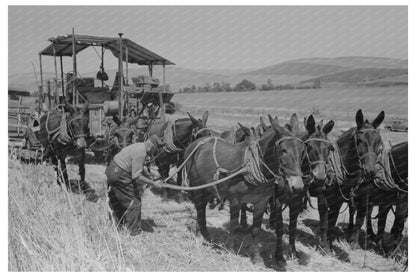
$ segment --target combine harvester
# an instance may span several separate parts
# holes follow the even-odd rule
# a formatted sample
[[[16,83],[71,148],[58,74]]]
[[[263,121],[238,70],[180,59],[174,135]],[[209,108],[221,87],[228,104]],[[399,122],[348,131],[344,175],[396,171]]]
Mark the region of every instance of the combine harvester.
[[[142,125],[139,131],[143,135],[139,136],[144,139],[149,125],[155,120],[160,118],[165,119],[165,113],[173,113],[175,106],[170,101],[174,93],[168,92],[165,82],[165,66],[175,64],[126,38],[122,37],[122,33],[117,37],[103,37],[84,35],[75,35],[73,29],[72,34],[59,36],[47,39],[50,43],[46,48],[39,52],[40,75],[39,96],[39,112],[43,106],[49,109],[58,109],[63,105],[65,100],[72,105],[81,107],[86,100],[89,104],[89,126],[90,132],[89,149],[98,157],[105,155],[108,132],[113,121],[111,116],[116,115],[122,120],[126,119],[130,112],[133,108],[141,120]],[[94,77],[81,77],[77,68],[77,54],[89,47],[93,48],[101,61],[99,70]],[[118,69],[112,86],[105,84],[110,79],[104,69],[104,54],[107,49],[118,59]],[[54,78],[50,80],[44,80],[43,76],[42,59],[45,56],[53,57],[54,63]],[[134,76],[129,81],[129,64],[136,64],[140,66],[147,66],[149,75]],[[72,72],[63,73],[63,57],[72,57]],[[153,66],[163,66],[162,84],[158,79],[153,78]],[[58,71],[58,59],[60,68],[60,75]]]

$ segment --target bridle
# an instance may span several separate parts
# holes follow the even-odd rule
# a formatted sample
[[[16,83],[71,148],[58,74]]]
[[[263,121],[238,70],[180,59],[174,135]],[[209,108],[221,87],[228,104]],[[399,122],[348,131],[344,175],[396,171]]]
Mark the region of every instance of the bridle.
[[[131,128],[124,127],[120,127],[122,128],[117,128],[114,132],[110,139],[110,140],[115,138],[113,137],[116,137],[116,134],[120,134],[120,132],[125,131],[127,131],[128,132],[126,136],[126,137],[131,134],[132,136],[136,134],[135,133]],[[117,146],[122,149],[123,148],[131,144],[128,143],[126,142],[119,143],[117,139]]]
[[[81,116],[77,116],[75,117],[70,119],[68,129],[71,137],[75,140],[79,138],[83,137],[85,138],[87,134],[83,133],[83,132],[79,134],[76,135],[74,131],[73,132],[72,123],[75,121],[86,121],[87,123],[85,124],[88,124],[88,119],[87,117]]]
[[[378,130],[374,129],[365,129],[363,130],[357,130],[354,134],[354,141],[358,159],[360,169],[363,169],[363,163],[362,161],[365,157],[370,156],[374,156],[376,160],[378,156],[378,154],[369,147],[368,146],[368,151],[362,155],[361,156],[358,150],[358,134],[369,133],[374,133],[374,132],[378,133]]]
[[[279,163],[279,172],[282,177],[293,176],[306,177],[301,173],[299,173]],[[297,137],[293,136],[285,136],[287,137],[283,137],[276,141],[275,144],[277,147],[281,148],[281,146],[280,144],[284,141],[290,140],[294,140],[299,142],[302,143],[303,147],[303,149],[305,148],[305,144],[304,141]],[[300,159],[303,160],[304,156]]]
[[[198,136],[204,131],[209,131],[210,133],[210,135],[212,135],[211,131],[213,131],[209,128],[206,127],[202,128],[198,130],[195,129],[197,128],[193,128],[192,130],[191,141],[196,141],[194,140],[198,139]]]

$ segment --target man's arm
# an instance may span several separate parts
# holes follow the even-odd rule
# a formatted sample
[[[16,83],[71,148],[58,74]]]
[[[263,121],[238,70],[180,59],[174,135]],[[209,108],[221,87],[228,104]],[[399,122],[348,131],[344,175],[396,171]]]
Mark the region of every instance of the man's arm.
[[[143,184],[143,183],[148,185],[153,186],[160,189],[162,182],[158,181],[154,181],[148,178],[143,175],[141,175],[139,176],[133,180],[136,184]]]

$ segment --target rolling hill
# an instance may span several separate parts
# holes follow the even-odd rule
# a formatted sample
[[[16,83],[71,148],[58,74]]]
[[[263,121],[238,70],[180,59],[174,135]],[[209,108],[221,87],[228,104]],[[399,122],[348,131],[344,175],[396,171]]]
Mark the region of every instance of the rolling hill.
[[[395,78],[401,76],[407,76],[408,70],[408,60],[376,57],[337,57],[335,58],[306,58],[287,61],[274,65],[246,72],[245,70],[231,69],[223,69],[195,70],[183,68],[176,66],[170,66],[166,67],[166,83],[170,85],[172,91],[177,91],[181,88],[195,86],[203,86],[208,83],[221,82],[229,83],[233,86],[242,80],[247,79],[255,83],[258,87],[269,79],[276,85],[295,84],[300,84],[314,81],[319,78],[323,85],[340,84],[354,85],[372,81],[376,86],[380,80],[384,80],[383,85],[390,84],[398,84],[403,85],[407,84],[407,77]],[[13,86],[31,91],[38,89],[35,77],[33,73],[23,73],[21,74],[9,75],[9,86]],[[135,68],[129,68],[129,77],[134,76],[147,74],[147,67]],[[110,80],[105,83],[111,86],[115,76],[116,69],[107,69]],[[162,79],[162,68],[154,67],[154,77]],[[44,81],[54,77],[53,72],[44,72]],[[96,72],[82,72],[80,76],[87,77],[95,76]]]

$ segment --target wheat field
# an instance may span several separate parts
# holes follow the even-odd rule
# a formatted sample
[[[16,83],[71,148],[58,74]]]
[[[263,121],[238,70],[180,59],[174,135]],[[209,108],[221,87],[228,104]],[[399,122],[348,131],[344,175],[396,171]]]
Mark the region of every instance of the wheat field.
[[[87,202],[83,196],[67,193],[56,185],[54,172],[51,166],[43,165],[26,165],[14,160],[9,160],[9,232],[8,261],[9,271],[275,271],[273,258],[275,241],[275,234],[264,226],[260,235],[262,262],[256,264],[251,261],[253,240],[249,232],[233,235],[227,231],[228,211],[208,210],[207,215],[208,227],[213,236],[213,242],[205,242],[196,230],[196,213],[192,204],[188,202],[163,201],[159,196],[146,189],[143,199],[143,231],[139,236],[131,237],[124,231],[118,232],[110,222],[107,212],[107,202],[105,196],[105,166],[94,164],[87,165],[87,180],[97,191],[100,198],[97,203]],[[317,211],[309,210],[300,215],[297,245],[301,255],[300,259],[288,259],[287,271],[396,271],[404,269],[404,255],[396,261],[392,258],[384,258],[373,250],[352,250],[347,242],[343,239],[335,243],[335,250],[331,253],[324,253],[319,249],[318,238],[319,227]],[[338,223],[344,228],[348,218],[348,212],[341,214]],[[69,171],[70,177],[75,178],[76,166],[70,164]],[[288,249],[287,229],[283,241]],[[283,217],[286,225],[288,221],[288,214],[286,210]]]

